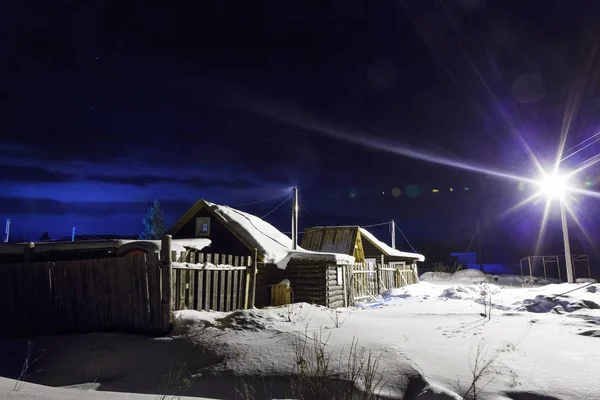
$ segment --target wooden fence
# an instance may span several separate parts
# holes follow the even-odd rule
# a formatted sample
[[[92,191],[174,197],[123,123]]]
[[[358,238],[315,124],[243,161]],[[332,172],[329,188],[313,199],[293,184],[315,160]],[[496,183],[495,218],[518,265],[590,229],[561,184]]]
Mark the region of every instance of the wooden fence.
[[[15,336],[111,330],[160,334],[170,330],[170,303],[163,298],[164,290],[171,281],[162,272],[158,256],[153,254],[124,258],[114,258],[72,261],[44,262],[4,265],[0,266],[0,300],[3,305],[3,327],[0,331],[1,336]]]
[[[160,335],[170,332],[172,323],[172,311],[184,309],[229,311],[254,306],[254,293],[251,289],[255,276],[256,257],[237,257],[225,255],[208,255],[192,253],[183,255],[171,252],[171,239],[168,235],[163,241],[161,258],[158,254],[139,255],[120,258],[111,258],[48,262],[34,262],[0,265],[0,302],[4,305],[2,313],[3,326],[0,330],[0,336],[13,337],[74,332],[115,331],[146,333]]]
[[[415,266],[409,265],[370,264],[362,263],[357,263],[348,267],[348,272],[346,276],[349,304],[351,305],[358,301],[366,301],[374,299],[380,294],[386,290],[398,288],[418,282],[418,277]]]
[[[251,299],[251,294],[249,290],[249,285],[251,278],[248,273],[252,270],[248,267],[253,265],[252,257],[243,257],[227,255],[211,254],[190,254],[194,259],[188,257],[186,264],[172,264],[172,298],[173,310],[191,309],[198,310],[231,311],[239,309],[248,308],[248,303]]]

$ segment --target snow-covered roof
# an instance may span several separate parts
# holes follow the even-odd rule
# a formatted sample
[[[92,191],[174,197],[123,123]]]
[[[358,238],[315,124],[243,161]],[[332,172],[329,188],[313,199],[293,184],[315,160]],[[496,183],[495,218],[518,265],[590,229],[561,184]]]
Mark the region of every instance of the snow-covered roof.
[[[383,242],[378,240],[375,236],[365,229],[361,227],[359,227],[360,232],[362,237],[366,238],[388,256],[394,256],[398,257],[411,258],[421,262],[425,261],[425,257],[422,254],[406,252],[395,249],[389,246]]]
[[[298,246],[296,250],[293,250],[292,240],[272,225],[258,217],[229,207],[203,201],[204,205],[225,222],[238,236],[244,240],[249,247],[257,249],[259,254],[263,256],[264,262],[275,264],[280,268],[285,269],[288,263],[291,259],[300,260],[305,260],[324,261],[339,264],[350,264],[354,262],[354,257],[345,254],[329,253],[310,251],[303,249]]]
[[[401,251],[393,248],[378,239],[366,229],[356,225],[350,225],[348,226],[319,226],[308,229],[307,232],[321,230],[326,230],[330,229],[337,230],[342,230],[346,229],[355,231],[358,230],[363,238],[367,239],[371,243],[387,256],[407,258],[423,262],[426,258],[421,254]],[[354,251],[354,242],[349,242],[347,240],[343,243],[339,242],[323,244],[319,244],[319,248],[344,248],[349,251]],[[351,245],[351,249],[347,247]],[[345,239],[350,239],[347,236]]]

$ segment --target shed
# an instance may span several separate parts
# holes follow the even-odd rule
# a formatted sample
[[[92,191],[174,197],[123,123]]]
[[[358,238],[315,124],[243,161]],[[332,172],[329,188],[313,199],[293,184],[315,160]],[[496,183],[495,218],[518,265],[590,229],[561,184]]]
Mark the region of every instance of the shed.
[[[254,215],[227,206],[215,204],[201,199],[193,205],[174,225],[167,233],[172,235],[174,239],[207,238],[211,240],[210,252],[238,256],[253,256],[255,248],[257,259],[257,272],[255,305],[260,306],[270,305],[269,285],[274,285],[287,278],[290,282],[295,302],[309,302],[327,306],[338,306],[343,305],[344,296],[339,278],[341,266],[353,263],[355,258],[350,254],[306,250],[298,246],[294,251],[291,239],[269,223]]]
[[[426,259],[422,254],[401,251],[393,248],[378,239],[370,232],[364,228],[357,226],[330,226],[326,227],[314,227],[305,229],[302,239],[301,246],[306,249],[314,251],[328,251],[351,255],[360,263],[380,263],[383,256],[383,263],[388,264],[403,263],[407,265],[412,265],[416,266],[416,262],[422,262]]]

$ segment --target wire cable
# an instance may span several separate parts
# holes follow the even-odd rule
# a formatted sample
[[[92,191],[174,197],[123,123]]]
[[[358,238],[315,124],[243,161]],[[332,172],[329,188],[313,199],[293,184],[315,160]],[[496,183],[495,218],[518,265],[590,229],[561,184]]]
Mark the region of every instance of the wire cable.
[[[236,205],[230,207],[241,207],[249,205],[256,204],[273,200],[282,198],[283,197],[288,195],[286,194],[282,195],[280,195],[278,196],[260,200],[250,202]]]
[[[361,225],[360,227],[364,228],[375,227],[379,226],[388,225],[392,223],[388,221],[388,222],[381,223],[377,224],[367,225]]]
[[[291,199],[292,196],[291,195],[288,197],[281,203],[269,212],[260,218],[262,219],[266,218],[268,216],[278,209],[284,204]]]
[[[400,228],[399,228],[397,224],[396,227],[408,244],[415,254],[416,253],[418,252],[415,249],[404,234]]]

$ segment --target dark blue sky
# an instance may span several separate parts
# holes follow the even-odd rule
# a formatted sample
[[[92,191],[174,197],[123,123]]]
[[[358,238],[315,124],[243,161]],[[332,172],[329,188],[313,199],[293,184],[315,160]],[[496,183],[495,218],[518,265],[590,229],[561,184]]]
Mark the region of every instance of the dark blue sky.
[[[600,131],[597,56],[598,2],[580,1],[577,8],[566,1],[531,1],[513,2],[466,0],[461,1],[249,2],[84,2],[3,3],[0,7],[0,127],[0,217],[11,217],[14,237],[37,237],[46,230],[54,238],[70,235],[72,225],[87,233],[133,235],[142,229],[141,220],[151,200],[160,199],[170,224],[198,199],[233,205],[284,195],[292,185],[300,185],[302,203],[301,228],[316,224],[375,224],[393,218],[419,249],[441,253],[464,250],[473,235],[478,217],[485,221],[487,245],[510,260],[532,253],[543,205],[531,205],[510,218],[495,220],[499,213],[526,197],[532,188],[470,172],[432,164],[342,140],[331,132],[339,132],[389,146],[406,146],[443,157],[529,176],[535,171],[513,134],[518,130],[545,164],[553,159],[566,115],[573,115],[567,149]],[[289,227],[289,210],[286,205],[266,218],[284,231]],[[278,205],[283,198],[240,208],[262,216]],[[598,211],[599,201],[584,201],[578,206],[583,215]],[[599,152],[593,146],[569,160],[574,165]],[[597,222],[588,217],[582,220],[597,242],[600,237]],[[580,177],[598,191],[598,169]],[[402,196],[393,197],[393,188],[401,189]]]

